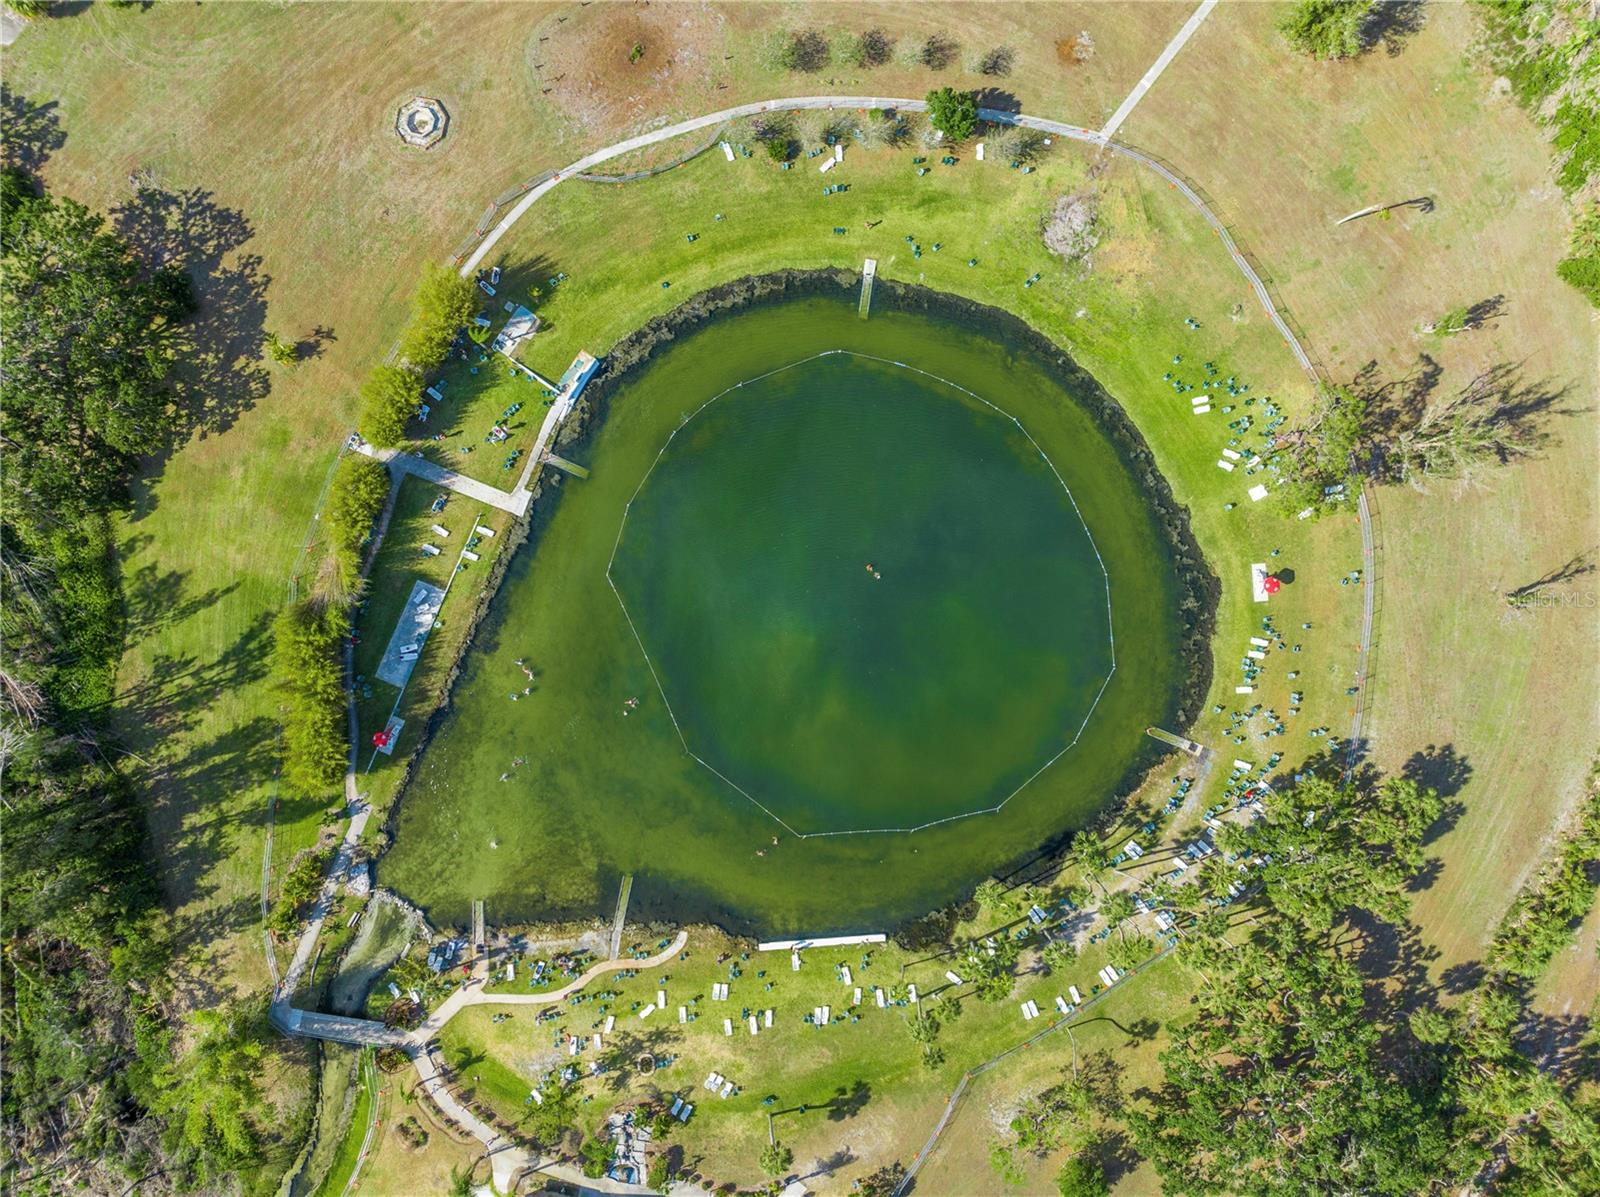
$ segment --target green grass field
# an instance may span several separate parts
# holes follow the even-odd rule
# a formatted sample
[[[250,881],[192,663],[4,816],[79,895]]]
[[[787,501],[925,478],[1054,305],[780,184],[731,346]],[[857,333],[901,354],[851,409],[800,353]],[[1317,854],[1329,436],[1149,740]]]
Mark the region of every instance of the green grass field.
[[[749,942],[697,931],[684,958],[630,980],[596,981],[584,1003],[568,1002],[560,1018],[534,1026],[534,1008],[505,1007],[511,1016],[495,1020],[495,1007],[467,1008],[440,1033],[443,1053],[471,1092],[513,1125],[529,1110],[529,1093],[548,1073],[574,1062],[582,1075],[596,1059],[606,1070],[586,1085],[581,1130],[590,1134],[610,1109],[657,1095],[680,1095],[697,1106],[691,1121],[672,1134],[704,1174],[724,1181],[747,1178],[773,1115],[777,1137],[794,1148],[800,1174],[822,1165],[844,1140],[856,1145],[855,1160],[834,1167],[823,1191],[847,1191],[850,1179],[886,1157],[910,1158],[965,1070],[1005,1051],[1058,1019],[1053,999],[1075,983],[1086,998],[1102,991],[1093,976],[1105,961],[1100,946],[1091,947],[1060,977],[1027,969],[1009,1000],[991,1003],[963,996],[960,1016],[939,1034],[947,1058],[937,1069],[926,1069],[906,1028],[909,1005],[877,1007],[873,988],[915,984],[922,999],[953,991],[943,972],[961,962],[913,955],[890,945],[811,950],[796,973],[786,952],[753,953]],[[1080,1053],[1111,1051],[1129,1090],[1152,1076],[1160,1025],[1182,1012],[1191,981],[1170,958],[1123,980],[1071,1020]],[[1013,1107],[1020,1093],[1070,1065],[1071,1039],[1059,1029],[1000,1064]],[[739,1091],[725,1100],[702,1087],[713,1069],[737,1084]],[[985,1171],[988,1130],[956,1134],[948,1150],[963,1155],[962,1135],[980,1135],[979,1166]],[[633,1063],[645,1051],[672,1061],[642,1078]],[[609,1014],[617,1021],[597,1057],[590,1041]],[[820,1004],[831,1007],[831,1024],[812,1027],[804,1017]],[[940,1165],[982,1188],[984,1175],[947,1161]],[[566,1033],[584,1038],[586,1048],[574,1059],[561,1043]],[[1040,1006],[1041,1019],[1025,1023],[1018,1006],[1030,998]],[[715,980],[731,985],[727,1002],[709,999]],[[663,989],[667,1008],[639,1019]],[[676,1020],[680,1004],[695,1016],[685,1025]],[[758,1015],[758,1034],[749,1035],[748,1011]],[[837,965],[850,968],[852,985],[844,985]],[[855,987],[862,988],[862,1004],[852,1007]]]

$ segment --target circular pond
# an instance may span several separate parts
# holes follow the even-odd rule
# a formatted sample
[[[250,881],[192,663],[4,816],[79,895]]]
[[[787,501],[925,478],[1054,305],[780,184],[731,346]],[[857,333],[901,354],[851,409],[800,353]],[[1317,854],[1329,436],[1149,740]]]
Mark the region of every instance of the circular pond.
[[[856,353],[827,352],[740,383],[702,407],[670,440],[630,503],[609,573],[688,752],[794,835],[912,830],[1000,807],[1077,740],[1113,670],[1108,579],[1088,530],[1056,469],[1018,421],[976,395],[910,366]]]
[[[1181,680],[1179,592],[1166,539],[1143,486],[1070,379],[1006,335],[954,319],[897,311],[882,297],[866,322],[838,298],[802,298],[722,317],[682,337],[611,391],[584,442],[562,451],[593,471],[535,504],[533,527],[468,655],[450,707],[401,802],[380,878],[446,922],[464,922],[471,899],[485,899],[495,922],[609,913],[622,874],[635,875],[629,918],[708,919],[771,934],[881,929],[932,908],[1091,819],[1152,749],[1143,729],[1172,719]]]

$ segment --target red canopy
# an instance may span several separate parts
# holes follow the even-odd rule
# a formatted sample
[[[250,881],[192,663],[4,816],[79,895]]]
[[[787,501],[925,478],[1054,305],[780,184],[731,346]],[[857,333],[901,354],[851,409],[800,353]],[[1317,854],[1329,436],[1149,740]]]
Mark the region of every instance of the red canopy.
[[[1281,587],[1281,582],[1276,576],[1268,575],[1263,582],[1263,590],[1269,595],[1277,593]]]
[[[375,733],[372,738],[372,742],[375,747],[381,749],[388,745],[390,738],[389,734],[386,730]]]

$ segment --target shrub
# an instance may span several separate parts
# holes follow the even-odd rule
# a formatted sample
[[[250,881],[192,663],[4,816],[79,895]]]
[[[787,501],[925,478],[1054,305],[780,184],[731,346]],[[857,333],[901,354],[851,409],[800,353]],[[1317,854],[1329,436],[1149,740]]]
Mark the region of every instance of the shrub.
[[[272,331],[265,334],[264,347],[269,357],[278,364],[291,367],[298,362],[298,350],[294,342],[286,340]]]
[[[333,856],[333,848],[320,851],[306,849],[297,855],[284,879],[278,900],[268,921],[269,929],[281,937],[290,937],[299,927],[301,910],[317,896],[321,888],[323,871]]]
[[[1098,219],[1098,201],[1094,193],[1088,190],[1059,198],[1043,227],[1042,236],[1046,248],[1069,265],[1089,266],[1091,252],[1098,243],[1101,234]]]
[[[861,34],[860,42],[863,64],[868,67],[879,67],[889,63],[893,54],[894,42],[883,29],[875,27]]]
[[[425,268],[422,280],[414,297],[412,321],[401,340],[401,355],[420,371],[430,370],[443,361],[459,329],[469,321],[479,308],[475,284],[447,268],[431,264]]]
[[[362,436],[372,444],[381,447],[392,447],[404,439],[406,424],[417,412],[421,395],[421,381],[418,375],[405,367],[381,365],[374,368],[363,384],[360,393],[362,405],[358,426]]]
[[[1575,225],[1569,245],[1569,255],[1558,264],[1557,273],[1561,278],[1584,294],[1595,307],[1600,308],[1600,201],[1596,201]]]
[[[955,61],[960,45],[944,33],[934,33],[923,42],[918,56],[921,64],[931,70],[942,70],[950,66]]]
[[[1000,46],[987,51],[978,62],[978,72],[983,75],[993,77],[1010,76],[1013,67],[1014,53],[1009,46]]]

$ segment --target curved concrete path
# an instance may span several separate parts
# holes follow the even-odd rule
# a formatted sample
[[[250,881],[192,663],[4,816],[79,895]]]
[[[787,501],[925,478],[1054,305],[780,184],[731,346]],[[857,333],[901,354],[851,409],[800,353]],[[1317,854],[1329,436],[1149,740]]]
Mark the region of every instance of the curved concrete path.
[[[671,945],[654,955],[642,960],[613,959],[600,961],[560,990],[530,994],[486,993],[482,988],[488,977],[481,974],[451,995],[409,1036],[412,1042],[419,1045],[427,1042],[463,1008],[479,1005],[519,1005],[536,1006],[556,1004],[584,988],[593,980],[607,973],[627,969],[652,969],[671,961],[688,944],[687,930],[680,930]]]
[[[528,209],[562,181],[622,155],[727,121],[765,113],[809,110],[891,108],[909,111],[927,111],[925,101],[902,97],[825,95],[774,99],[735,106],[626,139],[585,156],[529,190],[491,230],[460,267],[460,274],[469,277]],[[1108,138],[1104,133],[1060,121],[980,107],[979,118],[990,123],[1012,125],[1092,144],[1143,164],[1178,189],[1217,234],[1258,297],[1268,315],[1313,383],[1319,381],[1314,366],[1272,301],[1264,282],[1250,265],[1219,218],[1182,178],[1153,157]]]
[[[643,960],[601,960],[562,989],[538,994],[493,994],[482,991],[488,975],[486,958],[480,960],[476,974],[406,1037],[406,1050],[419,1077],[419,1089],[427,1094],[443,1115],[483,1144],[491,1166],[495,1187],[500,1192],[509,1193],[517,1176],[539,1166],[539,1157],[505,1138],[501,1133],[469,1110],[449,1090],[426,1044],[458,1013],[467,1006],[486,1005],[544,1006],[559,1003],[597,978],[613,971],[656,968],[675,959],[688,943],[688,931],[680,930],[670,946]],[[618,1191],[649,1192],[625,1187]]]

